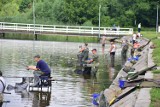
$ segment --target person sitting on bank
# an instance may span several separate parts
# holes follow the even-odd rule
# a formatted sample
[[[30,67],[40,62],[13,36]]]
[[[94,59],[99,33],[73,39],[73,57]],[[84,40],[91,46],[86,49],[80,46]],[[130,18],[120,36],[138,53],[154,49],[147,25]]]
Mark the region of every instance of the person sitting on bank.
[[[97,54],[97,49],[92,49],[92,54],[93,54],[90,60],[87,61],[87,65],[88,67],[92,67],[92,71],[94,75],[95,75],[98,69],[99,63],[99,56]]]
[[[111,41],[111,46],[109,51],[110,53],[111,63],[111,67],[114,67],[115,54],[116,50],[116,44],[115,46],[114,41]]]
[[[134,44],[137,38],[137,34],[135,32],[132,37],[132,43]]]
[[[133,46],[134,49],[138,49],[140,46],[139,42],[137,41],[136,40]]]
[[[131,51],[131,57],[133,57],[137,55],[138,54],[139,54],[137,50],[140,46],[139,42],[138,41],[134,41],[136,42],[134,43],[132,48]]]
[[[27,69],[30,70],[34,70],[33,75],[34,73],[34,84],[31,86],[38,86],[40,81],[40,78],[38,77],[43,76],[50,76],[51,71],[48,65],[45,61],[41,60],[40,55],[36,55],[35,57],[34,55],[34,61],[38,63],[37,64],[36,66],[28,66]]]

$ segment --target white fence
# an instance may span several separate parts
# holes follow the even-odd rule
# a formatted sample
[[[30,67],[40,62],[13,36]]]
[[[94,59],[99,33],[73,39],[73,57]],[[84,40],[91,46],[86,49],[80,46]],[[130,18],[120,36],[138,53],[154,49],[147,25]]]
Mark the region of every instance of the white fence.
[[[0,31],[5,33],[6,32],[20,32],[33,33],[35,32],[37,34],[64,34],[81,35],[87,35],[85,36],[94,35],[98,35],[99,33],[99,27],[80,26],[70,26],[54,25],[49,25],[35,24],[35,27],[34,24],[17,23],[1,22],[0,23]],[[133,33],[133,28],[121,28],[105,27],[100,27],[100,35],[122,35],[120,36],[128,35],[132,35]]]

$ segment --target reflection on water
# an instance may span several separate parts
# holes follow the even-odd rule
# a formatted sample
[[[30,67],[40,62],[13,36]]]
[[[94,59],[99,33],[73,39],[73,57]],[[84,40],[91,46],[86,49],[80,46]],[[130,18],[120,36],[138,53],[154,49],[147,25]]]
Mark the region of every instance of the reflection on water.
[[[0,40],[0,70],[2,70],[4,76],[22,76],[26,77],[28,76],[32,76],[32,71],[25,70],[25,66],[35,64],[32,59],[35,54],[40,54],[45,61],[49,64],[52,70],[52,76],[54,79],[63,80],[61,81],[54,81],[52,84],[52,88],[51,92],[29,92],[25,90],[21,92],[17,92],[16,90],[12,90],[10,95],[8,94],[5,95],[4,98],[5,101],[10,101],[10,103],[4,103],[3,106],[6,107],[63,107],[87,107],[92,106],[91,101],[91,95],[94,93],[98,93],[108,87],[107,83],[111,83],[110,82],[113,78],[111,73],[116,73],[119,68],[121,58],[117,57],[116,60],[117,63],[115,69],[109,69],[108,65],[109,57],[110,56],[106,55],[108,51],[109,45],[104,49],[105,53],[104,55],[102,51],[101,44],[89,44],[89,49],[97,48],[100,59],[100,65],[98,73],[96,78],[91,77],[86,75],[82,76],[83,75],[78,75],[73,72],[75,68],[76,57],[79,47],[82,43],[52,42],[35,41],[35,42],[31,41],[5,40]],[[13,85],[22,81],[21,78],[6,78],[7,83]],[[119,56],[119,51],[116,56]],[[67,80],[69,81],[62,81]],[[78,81],[80,82],[73,82]]]

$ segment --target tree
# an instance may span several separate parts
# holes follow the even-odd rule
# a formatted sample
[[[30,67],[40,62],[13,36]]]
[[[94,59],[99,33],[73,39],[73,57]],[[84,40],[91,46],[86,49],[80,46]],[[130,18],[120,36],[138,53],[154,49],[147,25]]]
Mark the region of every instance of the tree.
[[[56,16],[55,16],[58,21],[61,21],[65,23],[69,23],[80,24],[80,25],[84,23],[89,20],[91,20],[93,24],[96,24],[95,17],[97,17],[98,13],[98,7],[99,5],[97,4],[98,0],[86,0],[88,1],[84,0],[65,0],[61,3],[64,4],[59,6],[61,7],[58,7],[56,14]],[[60,15],[57,14],[58,13],[60,13]]]
[[[23,0],[20,5],[19,8],[20,13],[21,12],[25,12],[26,9],[31,7],[31,2],[32,4],[31,0]]]

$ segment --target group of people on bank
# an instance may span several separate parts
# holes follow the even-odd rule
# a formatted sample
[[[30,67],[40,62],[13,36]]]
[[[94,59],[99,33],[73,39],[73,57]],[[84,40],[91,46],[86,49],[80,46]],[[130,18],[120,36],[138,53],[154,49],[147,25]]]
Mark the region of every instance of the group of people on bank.
[[[140,41],[138,39],[142,37],[140,36],[142,36],[140,32],[141,32],[141,23],[139,23],[138,26],[138,33],[134,33],[131,39],[130,43],[132,43],[132,47],[130,52],[131,57],[134,57],[138,55],[138,51],[137,50],[140,46]],[[122,39],[122,43],[121,48],[122,48],[121,53],[122,65],[124,65],[127,60],[127,54],[129,47],[129,43],[128,39],[124,38],[126,39]],[[109,51],[111,63],[111,67],[114,67],[115,61],[115,59],[116,47],[117,49],[114,39],[110,39],[110,46]],[[102,48],[102,52],[104,53],[106,41],[106,37],[104,35],[101,39]]]

